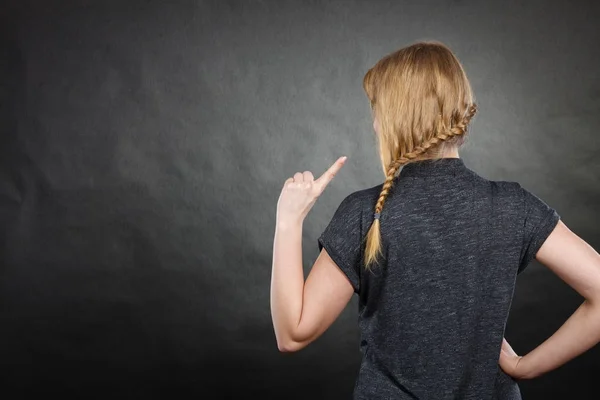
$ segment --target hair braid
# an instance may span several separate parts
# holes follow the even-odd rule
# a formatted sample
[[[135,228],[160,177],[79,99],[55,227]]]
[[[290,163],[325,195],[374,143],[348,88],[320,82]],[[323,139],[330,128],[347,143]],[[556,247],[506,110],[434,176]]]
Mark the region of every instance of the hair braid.
[[[472,118],[477,113],[477,107],[475,103],[468,107],[467,112],[461,121],[454,126],[445,131],[441,131],[428,141],[420,146],[416,146],[413,151],[397,158],[392,162],[386,174],[386,178],[375,206],[375,213],[380,213],[384,205],[388,195],[392,187],[396,173],[401,166],[425,153],[431,148],[438,145],[442,142],[464,135],[468,129],[468,125]],[[366,236],[365,258],[364,261],[366,269],[370,271],[370,266],[372,262],[376,262],[377,256],[382,254],[381,247],[380,221],[377,217],[372,224]]]

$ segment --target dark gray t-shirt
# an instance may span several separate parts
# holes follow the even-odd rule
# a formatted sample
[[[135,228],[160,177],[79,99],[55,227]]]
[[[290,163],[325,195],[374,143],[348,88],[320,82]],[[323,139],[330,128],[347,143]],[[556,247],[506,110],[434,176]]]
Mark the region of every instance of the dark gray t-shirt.
[[[498,360],[517,275],[526,268],[560,219],[556,211],[516,182],[487,180],[468,168],[460,158],[445,158],[437,160],[421,160],[403,166],[387,198],[380,217],[383,255],[370,273],[364,270],[364,237],[373,220],[374,207],[383,184],[352,193],[344,199],[318,240],[319,252],[324,247],[352,284],[359,297],[360,350],[363,355],[354,390],[354,399],[402,399],[443,400],[447,399],[506,400],[521,399],[518,383],[499,368]]]

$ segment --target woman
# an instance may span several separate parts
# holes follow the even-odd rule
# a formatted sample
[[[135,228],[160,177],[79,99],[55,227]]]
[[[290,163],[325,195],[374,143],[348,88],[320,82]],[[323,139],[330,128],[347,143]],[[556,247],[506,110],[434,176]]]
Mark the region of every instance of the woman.
[[[303,220],[320,194],[344,164],[344,156],[316,181],[310,172],[298,173],[286,181],[278,202],[271,289],[271,311],[279,350],[298,351],[317,339],[339,315],[355,292],[359,297],[360,349],[363,355],[354,390],[354,399],[521,399],[517,380],[534,378],[560,366],[600,342],[600,255],[564,225],[557,211],[516,182],[488,180],[466,166],[457,151],[465,142],[468,124],[477,110],[469,83],[460,62],[448,48],[439,42],[420,42],[383,57],[364,77],[363,85],[371,105],[385,183],[347,195],[318,240],[320,253],[305,283],[303,278],[301,241]],[[559,331],[525,357],[517,356],[503,337],[517,275],[525,269],[534,257],[587,299]]]

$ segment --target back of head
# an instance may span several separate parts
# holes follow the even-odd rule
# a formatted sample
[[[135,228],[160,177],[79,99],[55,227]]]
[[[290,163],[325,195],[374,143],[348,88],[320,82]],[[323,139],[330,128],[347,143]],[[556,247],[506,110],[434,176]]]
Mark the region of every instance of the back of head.
[[[414,160],[441,158],[462,146],[466,139],[468,125],[477,110],[470,84],[460,62],[450,49],[442,43],[434,41],[419,42],[389,54],[376,63],[364,76],[363,85],[379,127],[377,134],[381,163],[386,179],[374,211],[380,213],[397,172],[405,164]],[[381,243],[379,219],[375,219],[367,235],[365,262],[367,269],[381,251]]]

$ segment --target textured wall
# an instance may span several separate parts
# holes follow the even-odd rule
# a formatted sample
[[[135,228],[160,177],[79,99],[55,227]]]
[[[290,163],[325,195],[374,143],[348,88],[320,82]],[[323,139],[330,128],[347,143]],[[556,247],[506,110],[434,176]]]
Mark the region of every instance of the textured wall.
[[[600,249],[600,139],[599,35],[600,8],[597,2],[508,1],[490,5],[474,1],[67,1],[24,1],[1,5],[0,78],[0,360],[4,393],[60,394],[67,398],[183,398],[185,393],[208,399],[255,395],[262,399],[349,399],[359,364],[356,297],[326,334],[299,354],[278,353],[270,317],[269,291],[276,202],[284,180],[297,171],[310,170],[319,175],[342,154],[350,157],[304,223],[304,264],[307,274],[317,255],[317,238],[342,198],[353,191],[379,184],[383,180],[372,131],[368,102],[361,89],[362,76],[381,56],[420,39],[438,39],[451,47],[465,65],[480,107],[461,155],[468,166],[492,180],[516,180],[557,209],[566,224],[594,247]],[[518,353],[526,353],[553,333],[583,300],[548,270],[537,264],[520,277],[506,336]],[[562,368],[536,380],[520,383],[526,399],[597,398],[593,391],[600,366],[597,347]]]

